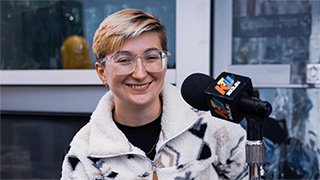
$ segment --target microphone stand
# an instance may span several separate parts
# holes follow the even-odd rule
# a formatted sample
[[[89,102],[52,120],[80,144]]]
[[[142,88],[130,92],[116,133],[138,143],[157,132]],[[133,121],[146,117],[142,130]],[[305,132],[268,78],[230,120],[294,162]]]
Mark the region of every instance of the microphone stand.
[[[249,171],[249,180],[260,180],[264,175],[263,167],[265,162],[265,149],[264,144],[262,140],[262,127],[263,121],[266,117],[261,117],[250,115],[246,115],[247,125],[247,132],[246,153],[246,161],[248,165]]]

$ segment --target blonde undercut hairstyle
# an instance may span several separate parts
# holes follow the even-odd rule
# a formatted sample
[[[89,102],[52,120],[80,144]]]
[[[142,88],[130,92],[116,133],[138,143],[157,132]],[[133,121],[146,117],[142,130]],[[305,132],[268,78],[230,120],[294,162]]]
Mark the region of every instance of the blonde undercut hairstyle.
[[[158,35],[160,42],[162,50],[167,51],[167,37],[165,33],[165,28],[163,24],[159,20],[156,16],[145,12],[141,10],[133,9],[125,9],[112,14],[106,18],[102,21],[99,27],[96,31],[93,40],[93,52],[98,62],[109,54],[111,54],[119,50],[124,41],[129,38],[134,38],[140,35],[144,32],[150,31],[154,32]]]

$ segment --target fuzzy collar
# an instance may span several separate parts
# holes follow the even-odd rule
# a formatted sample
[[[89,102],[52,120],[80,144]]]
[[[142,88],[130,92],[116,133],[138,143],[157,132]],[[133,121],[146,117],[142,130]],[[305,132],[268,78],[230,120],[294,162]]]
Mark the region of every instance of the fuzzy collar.
[[[110,90],[102,97],[91,117],[90,123],[89,144],[89,152],[90,156],[101,157],[110,156],[125,153],[137,153],[144,154],[142,150],[133,146],[127,139],[123,133],[118,129],[113,120],[112,115],[112,110],[114,107],[114,98],[113,94]],[[182,98],[178,89],[172,85],[165,83],[162,90],[160,94],[163,100],[163,110],[161,122],[162,128],[157,146],[157,150],[163,143],[180,133],[192,124],[197,118],[197,114],[191,110],[190,106],[186,104]]]

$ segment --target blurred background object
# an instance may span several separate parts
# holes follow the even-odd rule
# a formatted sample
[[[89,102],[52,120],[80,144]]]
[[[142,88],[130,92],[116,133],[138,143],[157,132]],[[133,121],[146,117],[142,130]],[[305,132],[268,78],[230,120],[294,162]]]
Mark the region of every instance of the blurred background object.
[[[62,65],[63,69],[91,69],[93,68],[92,63],[90,60],[89,53],[89,47],[87,42],[83,37],[76,35],[74,35],[69,37],[62,43],[61,49]]]

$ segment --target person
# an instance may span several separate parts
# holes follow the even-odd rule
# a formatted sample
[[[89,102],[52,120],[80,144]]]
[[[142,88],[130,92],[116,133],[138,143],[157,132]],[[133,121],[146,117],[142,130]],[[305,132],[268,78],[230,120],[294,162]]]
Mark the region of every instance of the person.
[[[110,15],[101,23],[94,36],[93,43],[93,52],[97,59],[95,65],[96,71],[103,84],[107,85],[110,89],[100,100],[88,123],[75,135],[63,160],[61,179],[91,179],[100,180],[104,179],[121,180],[171,180],[238,179],[247,178],[247,167],[245,163],[245,142],[246,138],[245,131],[239,125],[212,117],[209,112],[196,112],[183,100],[177,87],[165,82],[169,54],[167,46],[167,39],[164,25],[153,15],[137,9],[125,9]]]

